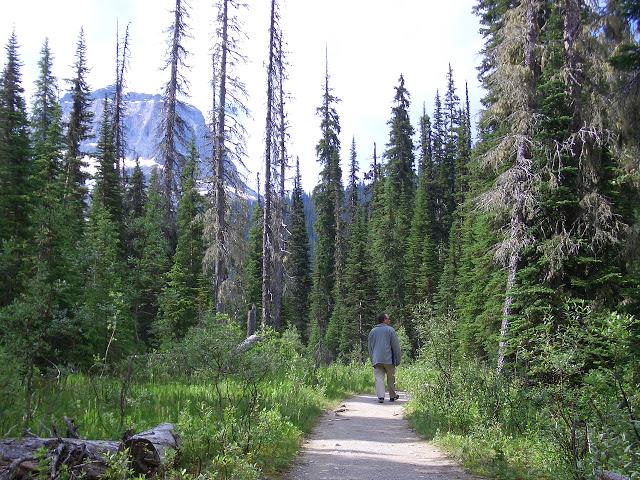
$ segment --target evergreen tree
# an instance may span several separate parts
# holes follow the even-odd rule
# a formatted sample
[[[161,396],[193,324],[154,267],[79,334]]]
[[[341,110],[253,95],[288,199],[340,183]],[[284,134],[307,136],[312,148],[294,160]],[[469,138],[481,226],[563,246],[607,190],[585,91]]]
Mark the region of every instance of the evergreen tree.
[[[67,124],[66,139],[66,150],[64,163],[65,175],[65,201],[73,222],[70,226],[74,233],[75,238],[80,238],[84,222],[85,202],[87,190],[85,183],[87,175],[82,171],[84,154],[81,150],[81,143],[91,137],[91,129],[93,118],[93,114],[91,110],[91,94],[86,78],[89,70],[87,64],[84,32],[81,28],[76,47],[75,61],[73,67],[75,76],[69,81],[72,106]]]
[[[144,215],[144,207],[147,200],[147,196],[144,175],[139,164],[139,159],[136,159],[136,163],[131,176],[127,178],[127,187],[125,192],[124,205],[125,251],[128,262],[132,262],[134,258],[140,259],[142,253],[137,251],[135,246],[141,236],[142,219]]]
[[[135,166],[129,182],[126,194],[126,209],[128,218],[134,219],[142,217],[144,212],[144,204],[146,203],[147,197],[145,187],[144,175],[139,163],[139,158],[137,158]]]
[[[251,225],[248,238],[248,250],[247,257],[243,272],[245,297],[248,309],[250,309],[252,304],[256,306],[257,317],[261,317],[262,285],[262,270],[263,266],[262,251],[263,225],[263,210],[259,202],[257,201],[252,214]]]
[[[456,200],[455,196],[456,188],[456,181],[458,174],[456,167],[458,163],[459,137],[459,128],[463,121],[461,118],[459,110],[459,98],[456,92],[451,65],[449,65],[447,76],[447,88],[443,102],[443,121],[444,127],[443,150],[443,160],[440,166],[444,189],[443,196],[443,201],[445,206],[447,222],[443,226],[445,232],[448,232],[451,227],[452,216],[456,205]]]
[[[468,187],[468,167],[470,152],[470,130],[468,124],[469,116],[465,108],[468,108],[468,93],[466,99],[465,107],[460,108],[460,102],[455,90],[451,65],[447,77],[447,90],[444,102],[444,114],[446,129],[445,153],[440,176],[442,182],[444,194],[443,203],[445,207],[445,220],[442,227],[447,239],[446,257],[438,283],[436,298],[437,311],[444,315],[448,315],[455,310],[455,299],[456,299],[463,240],[463,227],[464,209],[463,204]]]
[[[551,312],[558,318],[567,303],[584,300],[612,309],[618,308],[625,295],[625,283],[630,281],[626,262],[617,261],[624,228],[619,221],[627,225],[633,222],[633,203],[622,199],[637,198],[621,171],[611,145],[601,140],[598,121],[585,134],[583,122],[590,120],[594,114],[584,100],[591,97],[590,87],[581,83],[583,72],[597,67],[583,58],[571,59],[577,53],[573,44],[582,41],[579,34],[569,42],[573,29],[568,23],[581,21],[577,12],[553,6],[541,39],[545,45],[547,58],[542,69],[537,91],[540,99],[540,127],[536,137],[540,146],[535,165],[541,174],[539,215],[531,225],[531,235],[537,242],[524,252],[523,266],[518,278],[521,287],[515,293],[515,305],[521,317],[514,320],[518,343],[528,344],[532,329],[538,328],[540,317]],[[569,69],[578,69],[575,79],[567,77],[562,73]],[[577,61],[582,67],[571,66]]]
[[[500,129],[486,155],[486,161],[501,172],[491,188],[483,194],[482,204],[502,218],[505,236],[498,248],[498,255],[507,269],[507,282],[503,308],[497,366],[497,370],[501,372],[505,359],[508,333],[513,310],[513,291],[516,286],[516,277],[520,268],[523,249],[532,242],[526,225],[535,205],[536,182],[532,164],[534,113],[536,99],[535,90],[539,61],[536,45],[538,41],[540,2],[536,0],[528,0],[513,8],[513,14],[504,17],[505,24],[501,28],[501,34],[510,35],[505,41],[496,42],[492,54],[498,59],[493,70],[488,71],[487,83],[491,85],[492,105],[484,117]],[[519,55],[510,55],[516,44]],[[524,19],[524,27],[513,28],[516,24],[520,26]]]
[[[24,263],[30,273],[26,281],[22,292],[1,314],[5,338],[11,342],[10,350],[20,359],[25,369],[27,383],[32,377],[33,369],[46,363],[45,358],[59,364],[72,359],[77,342],[78,331],[68,314],[76,308],[78,278],[74,269],[73,242],[66,227],[66,218],[62,203],[62,152],[64,147],[59,104],[52,104],[46,136],[41,136],[34,153],[33,174],[29,180],[38,195],[34,197],[30,222],[30,231]],[[41,92],[38,85],[34,96],[36,103]]]
[[[432,138],[433,182],[432,195],[434,204],[433,208],[434,214],[434,225],[433,229],[435,242],[438,250],[438,261],[442,264],[442,257],[441,253],[448,234],[447,226],[449,222],[446,199],[447,191],[445,155],[446,129],[443,116],[442,104],[438,90],[436,93],[432,129]]]
[[[143,297],[139,289],[143,283],[142,279],[144,275],[137,268],[141,263],[143,257],[145,242],[145,224],[144,219],[147,200],[147,194],[144,176],[139,164],[139,158],[136,162],[132,175],[127,179],[128,183],[125,198],[125,208],[126,212],[125,223],[125,249],[127,264],[129,268],[129,281],[131,288],[131,307],[137,343],[142,343],[142,335],[139,327],[147,321],[141,308],[143,303]]]
[[[52,73],[53,63],[53,56],[49,46],[48,39],[45,39],[41,51],[41,56],[38,62],[38,77],[35,82],[35,91],[31,117],[31,125],[32,133],[31,137],[35,156],[42,152],[42,146],[46,142],[50,126],[54,121],[55,109],[58,104],[58,96],[56,80]]]
[[[103,205],[108,211],[122,238],[124,233],[124,220],[123,203],[120,178],[117,157],[116,146],[114,142],[112,121],[113,115],[110,102],[105,96],[103,103],[103,112],[96,150],[96,155],[98,159],[98,164],[95,178],[96,182],[93,198],[100,197]]]
[[[383,306],[382,281],[380,270],[388,243],[390,240],[386,222],[385,183],[385,178],[383,164],[378,163],[376,145],[374,142],[373,162],[371,172],[371,183],[367,186],[370,193],[368,230],[369,246],[369,255],[374,266],[376,291],[376,307],[381,310],[387,307]]]
[[[353,219],[355,216],[355,211],[359,204],[358,175],[358,163],[357,158],[355,136],[352,140],[350,151],[349,182],[347,188],[347,200],[345,220],[347,225],[353,224]]]
[[[364,361],[367,357],[367,339],[369,331],[375,323],[376,311],[376,290],[375,273],[369,253],[367,227],[364,208],[362,205],[358,205],[355,210],[353,220],[350,226],[349,247],[345,268],[342,298],[342,318],[338,349],[344,357],[353,359],[357,361]]]
[[[327,347],[337,356],[341,356],[352,351],[343,341],[343,334],[352,320],[348,317],[347,306],[347,292],[348,288],[346,275],[347,261],[350,255],[351,243],[351,236],[350,231],[359,203],[358,196],[357,157],[355,143],[353,138],[350,153],[350,160],[349,183],[347,187],[347,201],[341,221],[342,233],[337,235],[336,242],[340,242],[340,249],[344,257],[344,261],[336,263],[334,294],[335,303],[327,329],[326,336]]]
[[[309,254],[309,241],[306,226],[299,162],[297,159],[296,164],[296,173],[292,195],[291,212],[289,220],[290,235],[287,246],[288,253],[285,262],[287,278],[286,295],[287,306],[286,310],[290,312],[292,324],[296,327],[304,341],[308,340],[309,330],[309,299],[311,288],[311,270]]]
[[[167,217],[166,210],[166,204],[159,175],[155,167],[152,172],[149,184],[147,201],[144,206],[144,214],[141,220],[140,231],[140,236],[134,239],[133,246],[134,250],[139,253],[139,258],[133,258],[134,275],[133,284],[135,295],[133,302],[133,311],[135,315],[136,338],[148,345],[152,344],[153,340],[151,328],[157,314],[158,297],[165,283],[165,275],[171,266],[171,254],[170,245],[162,231]]]
[[[80,258],[84,281],[81,306],[79,313],[79,321],[83,334],[83,347],[85,360],[93,358],[106,363],[112,359],[116,359],[131,351],[133,347],[134,335],[133,321],[130,314],[127,289],[125,279],[125,266],[121,258],[122,249],[117,226],[108,210],[103,204],[101,196],[93,196],[85,233],[80,249]]]
[[[342,203],[342,176],[340,164],[339,118],[334,106],[338,101],[329,87],[328,70],[325,74],[325,81],[322,104],[316,111],[321,118],[321,138],[316,147],[317,158],[321,166],[320,181],[314,190],[314,198],[316,209],[315,231],[317,236],[311,305],[311,316],[312,328],[310,340],[310,348],[316,348],[319,341],[324,337],[335,303],[335,292],[336,272],[339,268],[339,255],[337,241],[340,237],[340,222]]]
[[[396,91],[390,124],[390,134],[385,155],[387,162],[385,166],[386,173],[385,178],[383,232],[379,232],[386,246],[383,250],[379,265],[379,276],[382,280],[380,291],[385,303],[385,308],[391,316],[401,319],[404,313],[405,299],[405,287],[407,283],[407,273],[405,261],[411,222],[415,192],[415,183],[413,143],[412,138],[414,131],[408,115],[409,103],[409,94],[404,85],[404,79],[401,74]]]
[[[18,54],[18,42],[14,31],[6,44],[7,61],[0,80],[0,192],[0,275],[0,307],[8,305],[20,290],[22,283],[22,259],[25,254],[24,247],[28,237],[31,191],[29,181],[32,170],[32,164],[29,140],[28,122],[20,71],[21,64]]]
[[[420,302],[432,300],[437,282],[437,267],[436,246],[433,240],[434,234],[433,228],[435,216],[433,192],[434,182],[433,176],[432,137],[430,118],[423,109],[423,114],[420,120],[420,155],[418,184],[408,245],[406,262],[407,268],[406,299],[408,304],[415,304]]]
[[[204,254],[202,238],[202,225],[197,215],[202,211],[202,199],[197,190],[197,165],[198,157],[194,138],[191,144],[190,156],[182,172],[181,197],[178,207],[178,240],[171,270],[167,273],[167,281],[158,300],[159,309],[154,331],[157,341],[161,343],[183,338],[189,328],[197,324],[205,292],[202,270],[202,261]]]
[[[64,161],[65,140],[63,132],[61,107],[57,100],[57,83],[52,74],[52,56],[46,40],[41,52],[39,77],[36,81],[32,111],[33,174],[30,180],[33,189],[39,193],[34,198],[31,220],[32,229],[29,244],[29,269],[33,272],[25,288],[25,295],[20,299],[39,311],[40,319],[47,327],[44,339],[48,358],[57,363],[63,363],[74,359],[74,350],[79,341],[79,331],[73,315],[79,301],[81,278],[76,259],[76,240],[68,226],[74,222],[64,204]]]
[[[475,211],[471,200],[469,206],[465,206],[462,229],[462,240],[459,267],[456,280],[455,307],[459,324],[458,335],[462,352],[491,364],[497,355],[499,323],[504,299],[505,272],[495,263],[493,247],[498,240],[490,217],[486,214]],[[483,172],[485,176],[490,172]]]

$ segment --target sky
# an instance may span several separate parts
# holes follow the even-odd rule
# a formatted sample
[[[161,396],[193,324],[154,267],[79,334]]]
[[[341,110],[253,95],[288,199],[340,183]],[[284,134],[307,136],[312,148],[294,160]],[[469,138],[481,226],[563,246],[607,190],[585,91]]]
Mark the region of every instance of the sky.
[[[482,94],[476,72],[482,43],[478,20],[472,13],[473,0],[280,0],[283,32],[287,43],[288,79],[286,87],[290,97],[287,106],[290,139],[288,149],[293,163],[299,156],[305,190],[309,191],[317,184],[319,169],[314,149],[320,137],[320,120],[316,114],[323,92],[326,47],[331,88],[340,101],[337,106],[341,128],[341,160],[346,178],[351,141],[355,138],[358,159],[363,172],[371,162],[374,141],[380,157],[388,140],[388,127],[395,87],[401,73],[411,97],[410,116],[415,129],[424,106],[431,115],[436,90],[444,91],[449,62],[452,66],[459,97],[464,98],[464,84],[468,81],[472,117],[476,118]],[[130,59],[126,80],[128,91],[159,93],[169,74],[161,70],[174,0],[21,0],[7,2],[0,20],[0,43],[5,44],[14,28],[19,42],[24,87],[29,102],[36,74],[42,43],[47,36],[54,56],[54,73],[60,81],[61,90],[66,89],[63,80],[72,76],[71,65],[80,28],[85,28],[90,88],[97,89],[113,83],[117,24],[122,34],[125,24],[130,23]],[[256,172],[263,170],[263,146],[266,99],[265,91],[269,12],[269,0],[247,0],[248,7],[240,12],[246,37],[240,47],[248,62],[239,72],[247,87],[251,118],[247,120],[247,179],[253,187]],[[211,103],[210,80],[210,54],[216,15],[213,0],[187,0],[189,6],[191,38],[187,40],[190,89],[188,100],[207,116]],[[7,56],[2,52],[0,63],[4,65]]]

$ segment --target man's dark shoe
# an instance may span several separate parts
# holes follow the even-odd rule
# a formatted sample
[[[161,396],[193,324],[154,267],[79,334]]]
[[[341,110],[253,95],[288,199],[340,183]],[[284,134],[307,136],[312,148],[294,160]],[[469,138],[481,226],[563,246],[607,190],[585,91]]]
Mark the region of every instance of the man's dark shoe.
[[[390,402],[394,402],[395,400],[399,399],[399,394],[394,395],[396,396],[390,398]]]
[[[379,396],[378,401],[378,403],[384,403],[384,398],[380,398]]]

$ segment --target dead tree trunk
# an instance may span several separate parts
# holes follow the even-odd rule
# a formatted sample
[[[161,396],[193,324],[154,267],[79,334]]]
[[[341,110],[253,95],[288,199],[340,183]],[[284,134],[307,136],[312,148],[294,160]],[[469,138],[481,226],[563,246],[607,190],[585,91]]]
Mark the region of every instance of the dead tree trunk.
[[[174,425],[169,423],[163,423],[153,428],[126,438],[119,447],[119,451],[128,450],[132,468],[137,472],[152,475],[156,474],[165,463],[168,451],[177,451],[179,447],[178,437],[174,432]]]
[[[222,28],[221,49],[217,121],[215,129],[215,146],[214,150],[215,156],[214,168],[215,198],[216,244],[215,282],[213,295],[215,308],[219,311],[222,307],[220,300],[220,292],[225,274],[224,258],[226,227],[226,220],[225,216],[226,202],[224,186],[225,133],[226,103],[227,56],[228,48],[228,0],[222,0],[221,11]]]
[[[256,308],[255,304],[252,304],[252,306],[248,313],[247,318],[247,337],[251,336],[255,333],[256,329],[256,314],[257,316]]]
[[[282,310],[284,290],[284,260],[286,249],[286,228],[285,224],[286,212],[286,195],[285,184],[287,163],[286,142],[286,121],[284,107],[284,81],[285,75],[284,70],[282,44],[282,31],[278,37],[278,53],[277,57],[278,81],[278,117],[279,163],[280,170],[279,175],[278,207],[276,229],[277,227],[277,244],[274,273],[274,289],[273,324],[275,329],[278,330],[282,327]]]
[[[40,462],[37,457],[36,452],[45,448],[48,452],[47,456],[50,460],[49,476],[53,479],[62,465],[67,465],[73,478],[83,475],[89,479],[97,479],[105,473],[107,468],[107,454],[117,454],[120,442],[112,441],[97,441],[74,439],[48,438],[0,439],[0,479],[4,480],[26,478],[33,475]]]
[[[274,81],[276,77],[275,65],[276,43],[276,0],[271,0],[270,33],[267,79],[267,103],[265,145],[265,186],[263,232],[263,265],[262,288],[262,318],[263,326],[272,326],[271,306],[272,298],[271,256],[272,250],[272,234],[271,230],[272,218],[272,187],[271,172],[273,160],[272,155],[272,139],[274,132],[274,104],[275,96]]]
[[[127,64],[127,58],[129,50],[129,24],[126,25],[122,46],[120,49],[120,39],[117,32],[116,53],[116,76],[113,118],[114,145],[117,158],[116,161],[119,165],[121,173],[121,181],[123,186],[126,185],[126,165],[125,167],[126,147],[124,121],[125,112],[124,109],[124,86],[125,88],[124,76]]]
[[[503,304],[500,336],[496,372],[500,374],[504,365],[513,301],[513,290],[516,285],[516,280],[521,252],[526,242],[525,212],[530,194],[526,189],[533,175],[530,154],[530,149],[532,141],[532,129],[531,120],[536,78],[535,49],[538,37],[538,30],[537,17],[539,7],[538,0],[527,0],[525,7],[526,29],[526,35],[524,47],[524,68],[522,90],[522,99],[520,116],[523,120],[511,134],[515,137],[516,153],[515,165],[507,172],[509,177],[507,186],[509,198],[506,203],[510,204],[511,216],[509,234],[506,247],[508,251],[506,292]]]

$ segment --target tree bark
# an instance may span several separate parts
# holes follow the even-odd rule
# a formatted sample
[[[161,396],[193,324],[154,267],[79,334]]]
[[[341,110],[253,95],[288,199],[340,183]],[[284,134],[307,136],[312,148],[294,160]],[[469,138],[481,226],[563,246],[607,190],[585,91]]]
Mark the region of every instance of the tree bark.
[[[563,40],[566,59],[566,73],[567,77],[566,82],[569,88],[569,97],[575,106],[575,110],[579,110],[577,103],[581,85],[581,73],[579,63],[579,56],[574,46],[580,30],[580,0],[564,0],[564,19]]]
[[[504,365],[505,360],[507,340],[512,312],[513,297],[512,293],[515,286],[521,251],[525,241],[524,236],[526,227],[524,218],[526,193],[522,188],[532,175],[529,146],[531,142],[532,133],[530,129],[530,123],[526,122],[522,131],[513,133],[517,136],[516,143],[516,161],[513,167],[515,171],[511,195],[514,203],[511,212],[509,240],[509,255],[505,298],[503,303],[501,327],[496,372],[500,374]],[[524,103],[525,115],[528,119],[532,117],[532,106],[534,95],[536,71],[535,56],[535,47],[538,37],[537,12],[539,7],[538,0],[527,0],[526,7],[526,38],[524,48],[525,81],[523,94],[526,98]]]
[[[78,477],[82,474],[89,479],[97,479],[105,473],[107,468],[106,455],[117,453],[121,442],[54,438],[26,438],[22,439],[10,439],[0,440],[0,479],[5,480],[30,477],[39,465],[36,455],[36,451],[43,448],[48,451],[47,456],[50,460],[50,477],[54,476],[62,464],[68,465],[71,475]]]
[[[284,260],[286,248],[286,229],[285,225],[286,211],[285,183],[287,162],[286,149],[286,123],[284,107],[284,72],[282,42],[282,33],[278,38],[279,43],[277,63],[278,67],[278,86],[279,90],[278,95],[278,118],[279,122],[278,129],[280,164],[279,190],[278,195],[279,207],[277,227],[278,231],[278,242],[276,254],[274,274],[274,292],[273,323],[275,330],[280,330],[282,323],[282,309],[284,289]]]
[[[132,468],[137,472],[152,475],[156,474],[165,463],[168,452],[179,450],[179,441],[177,436],[174,432],[174,425],[169,423],[163,423],[153,428],[126,438],[119,446],[119,452],[128,449]]]
[[[228,48],[228,0],[223,0],[222,39],[220,69],[219,94],[215,142],[215,202],[217,254],[215,268],[214,303],[215,307],[219,312],[223,309],[220,299],[220,290],[225,276],[224,255],[226,231],[224,177],[225,141],[226,95],[227,56]]]
[[[124,100],[124,75],[127,63],[127,55],[129,48],[129,24],[127,24],[123,40],[122,51],[120,48],[120,40],[117,35],[116,48],[116,79],[113,118],[114,144],[117,158],[116,161],[119,165],[120,169],[122,186],[125,186],[126,173],[125,158],[126,154],[125,149],[124,127],[123,124],[124,108],[123,104]]]
[[[255,333],[256,329],[256,313],[257,315],[255,303],[254,305],[253,303],[252,306],[248,313],[247,318],[247,337],[251,336]]]
[[[262,288],[262,320],[263,326],[272,326],[271,306],[272,298],[271,260],[272,238],[271,226],[272,218],[272,193],[271,176],[272,160],[271,156],[273,129],[273,111],[274,89],[273,83],[275,74],[274,70],[275,52],[275,34],[276,0],[271,0],[270,30],[269,53],[267,81],[267,103],[265,145],[265,188],[263,234],[263,265]]]

